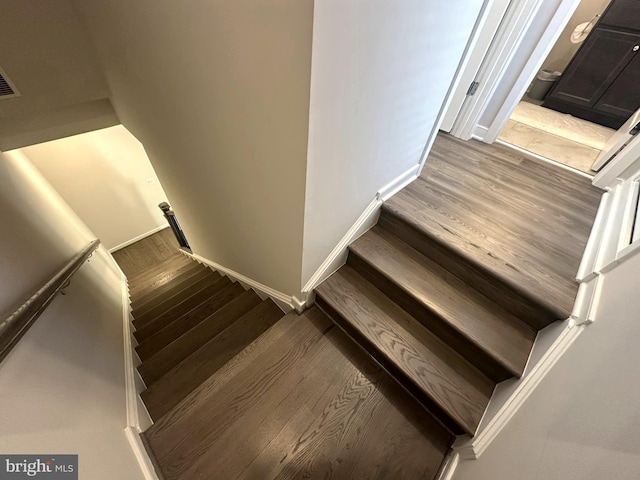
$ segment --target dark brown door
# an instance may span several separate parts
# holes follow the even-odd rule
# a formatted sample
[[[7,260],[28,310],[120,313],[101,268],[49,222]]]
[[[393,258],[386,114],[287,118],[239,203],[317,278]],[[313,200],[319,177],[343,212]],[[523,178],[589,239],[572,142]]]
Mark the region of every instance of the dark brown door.
[[[625,118],[630,117],[640,106],[640,88],[637,87],[640,80],[640,52],[637,53],[622,72],[614,81],[609,88],[595,105],[594,109],[601,112]]]
[[[602,95],[625,67],[629,61],[635,54],[633,47],[640,44],[640,35],[610,30],[606,28],[596,28],[592,33],[551,93],[550,97],[584,107],[593,107]]]

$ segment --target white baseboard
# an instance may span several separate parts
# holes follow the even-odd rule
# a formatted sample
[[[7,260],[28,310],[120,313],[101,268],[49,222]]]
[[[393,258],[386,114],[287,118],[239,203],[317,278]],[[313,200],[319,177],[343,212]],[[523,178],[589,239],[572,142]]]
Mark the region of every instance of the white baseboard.
[[[295,299],[302,305],[310,305],[313,301],[313,290],[327,278],[346,263],[349,245],[371,228],[377,223],[382,204],[403,188],[418,178],[419,164],[416,164],[407,170],[379,190],[374,198],[350,228],[307,282],[302,289],[301,299]]]
[[[483,423],[487,420],[473,438],[459,437],[454,446],[454,451],[463,459],[476,459],[481,455],[516,413],[547,374],[587,326],[583,325],[576,325],[569,319],[565,327],[560,334],[538,362],[519,381],[517,387],[503,404],[490,419],[483,419]]]
[[[159,480],[152,462],[140,437],[141,429],[130,426],[125,429],[125,433],[144,476],[146,480]]]
[[[112,253],[116,251],[126,247],[141,240],[158,232],[167,228],[171,228],[167,225],[162,225],[155,228],[134,238],[129,240],[110,249],[109,248],[109,252]]]
[[[126,277],[122,277],[122,318],[123,326],[124,348],[125,378],[126,404],[127,427],[136,427],[139,425],[138,412],[136,398],[138,394],[136,385],[133,355],[133,346],[131,342],[130,317],[131,307],[130,307],[128,287]]]
[[[599,252],[604,241],[607,218],[611,208],[613,195],[609,192],[605,192],[602,197],[595,218],[576,277],[576,281],[583,282],[593,277],[596,273],[596,266]]]
[[[302,290],[302,297],[300,300],[304,305],[313,302],[312,293],[315,288],[343,265],[345,264],[349,245],[377,223],[378,218],[382,201],[378,196],[367,206],[363,212],[316,271],[310,278],[304,286]]]
[[[140,438],[140,433],[153,423],[139,396],[140,390],[140,383],[136,378],[137,372],[134,365],[134,348],[131,342],[131,310],[128,285],[126,277],[123,273],[121,277],[122,287],[122,314],[124,349],[125,387],[126,426],[125,433],[135,456],[144,475],[146,480],[158,480],[154,467]]]
[[[434,480],[452,480],[460,460],[460,456],[457,452],[453,451],[445,460],[445,462],[436,479]]]
[[[485,138],[488,132],[488,128],[478,125],[476,125],[471,135],[471,138],[480,141],[484,141]]]
[[[191,258],[203,264],[208,266],[222,274],[228,277],[233,281],[239,282],[243,287],[252,289],[262,298],[270,297],[286,314],[297,307],[297,301],[291,296],[283,293],[259,282],[243,275],[233,270],[223,266],[211,260],[196,254],[181,250],[182,254]]]
[[[417,178],[419,174],[420,164],[417,164],[408,169],[378,191],[376,197],[383,202],[387,200]]]

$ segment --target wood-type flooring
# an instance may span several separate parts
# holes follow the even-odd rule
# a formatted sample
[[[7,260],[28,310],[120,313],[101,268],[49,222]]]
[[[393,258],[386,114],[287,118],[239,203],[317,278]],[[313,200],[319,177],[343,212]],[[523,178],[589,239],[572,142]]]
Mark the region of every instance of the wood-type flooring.
[[[583,178],[503,147],[438,135],[422,176],[383,205],[379,223],[351,245],[346,264],[317,288],[316,304],[301,314],[284,314],[273,302],[180,254],[167,231],[115,253],[129,280],[136,351],[142,362],[138,369],[147,386],[141,396],[154,422],[142,438],[163,480],[220,479],[435,479],[455,434],[474,435],[496,384],[523,372],[538,330],[569,315],[577,289],[574,277],[602,194]]]
[[[372,356],[398,383],[441,421],[454,434],[475,434],[497,383],[523,374],[538,331],[553,322],[569,318],[578,289],[575,278],[602,193],[584,177],[521,154],[504,146],[463,141],[441,133],[437,138],[421,176],[384,204],[378,224],[350,245],[347,263],[316,289],[316,303],[362,349]]]

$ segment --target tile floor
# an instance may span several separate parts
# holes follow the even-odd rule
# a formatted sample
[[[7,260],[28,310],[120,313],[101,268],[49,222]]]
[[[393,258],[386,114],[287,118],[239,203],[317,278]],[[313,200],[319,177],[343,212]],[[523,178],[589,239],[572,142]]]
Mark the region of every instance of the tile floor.
[[[586,173],[593,174],[590,167],[596,159],[604,145],[615,130],[605,127],[565,114],[530,103],[521,101],[498,137],[499,140],[574,168]]]

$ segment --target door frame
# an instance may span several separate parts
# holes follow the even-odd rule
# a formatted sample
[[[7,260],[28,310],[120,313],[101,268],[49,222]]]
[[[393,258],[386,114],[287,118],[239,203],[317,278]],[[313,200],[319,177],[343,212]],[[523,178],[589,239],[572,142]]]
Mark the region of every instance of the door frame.
[[[447,132],[451,131],[458,115],[461,110],[466,99],[468,90],[474,81],[492,43],[511,0],[486,0],[468,43],[443,107],[444,113],[440,129]]]
[[[467,96],[450,132],[454,136],[467,140],[472,137],[490,144],[496,139],[542,64],[579,4],[581,0],[555,0],[557,6],[549,22],[541,33],[532,38],[530,30],[534,21],[540,18],[542,3],[550,0],[512,0],[475,78],[480,84],[474,96]],[[535,46],[510,88],[506,98],[502,103],[496,115],[489,125],[483,126],[479,124],[481,117],[492,100],[501,81],[505,79],[509,69],[519,49],[525,40],[532,41]]]

